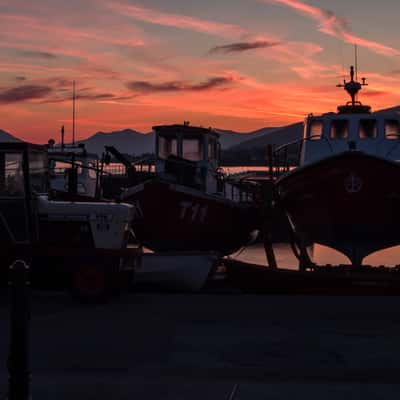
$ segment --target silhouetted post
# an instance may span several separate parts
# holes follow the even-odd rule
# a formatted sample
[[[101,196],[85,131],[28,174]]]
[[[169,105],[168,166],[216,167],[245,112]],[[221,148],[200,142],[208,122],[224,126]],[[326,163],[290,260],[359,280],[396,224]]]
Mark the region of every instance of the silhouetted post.
[[[274,165],[273,156],[273,149],[271,144],[268,144],[267,149],[267,155],[269,170],[269,178],[271,181],[272,182],[274,178],[274,173],[273,169]]]
[[[274,194],[273,182],[272,181],[266,181],[263,187],[262,204],[262,219],[265,221],[262,227],[263,243],[268,266],[269,268],[273,269],[277,269],[277,264],[275,254],[273,248],[271,230],[273,228],[274,212],[274,208],[273,204]]]
[[[264,230],[264,248],[267,260],[268,266],[271,269],[277,269],[277,264],[274,251],[273,248],[272,241],[270,233],[266,230]]]
[[[310,258],[310,257],[307,251],[306,242],[304,235],[300,234],[298,235],[299,239],[298,243],[300,252],[299,263],[299,270],[302,271],[306,271],[306,269],[312,267],[314,264]]]
[[[8,394],[8,400],[29,400],[30,375],[29,366],[29,354],[28,331],[30,315],[29,293],[28,284],[28,276],[29,268],[24,261],[16,260],[10,268],[11,282],[10,332],[10,348],[8,360],[9,383]]]

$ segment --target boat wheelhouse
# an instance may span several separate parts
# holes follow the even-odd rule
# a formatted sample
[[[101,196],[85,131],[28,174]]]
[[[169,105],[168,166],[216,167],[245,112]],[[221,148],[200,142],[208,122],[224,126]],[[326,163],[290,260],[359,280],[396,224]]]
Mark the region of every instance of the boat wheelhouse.
[[[312,163],[330,156],[348,151],[359,151],[397,162],[400,161],[400,115],[393,113],[329,113],[319,116],[310,115],[305,119],[304,140],[300,160],[302,166]]]
[[[219,189],[217,182],[218,180],[217,172],[219,165],[219,153],[220,155],[219,134],[211,128],[193,127],[186,122],[182,125],[166,125],[152,127],[156,134],[156,156],[155,171],[161,177],[167,180],[202,190],[207,193],[218,193]]]
[[[229,194],[235,193],[227,187],[233,188],[234,184],[229,183],[219,167],[219,135],[214,129],[191,126],[186,122],[182,124],[155,126],[156,144],[155,178],[126,189],[122,194],[121,199],[134,205],[136,212],[133,228],[139,242],[154,251],[213,251],[223,254],[230,254],[249,242],[259,223],[256,207],[250,195],[242,197],[242,202],[239,195],[234,201]]]
[[[351,102],[338,107],[338,113],[327,113],[320,116],[310,114],[306,119],[303,139],[300,143],[299,166],[291,170],[287,167],[285,173],[275,181],[275,186],[280,202],[286,211],[296,236],[303,243],[317,243],[331,247],[344,253],[354,265],[360,265],[366,256],[378,250],[400,244],[398,229],[400,221],[400,190],[396,184],[400,178],[400,119],[397,113],[382,112],[372,113],[370,107],[356,101],[357,92],[366,84],[364,78],[361,84],[354,79],[354,70],[351,66],[351,80],[341,85],[351,96]],[[285,145],[278,153],[290,154]]]

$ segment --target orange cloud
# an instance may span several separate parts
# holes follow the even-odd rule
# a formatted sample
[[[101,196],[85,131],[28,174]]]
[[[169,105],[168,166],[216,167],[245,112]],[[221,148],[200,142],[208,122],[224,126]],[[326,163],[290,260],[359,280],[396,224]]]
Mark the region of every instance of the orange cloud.
[[[387,56],[395,56],[400,55],[398,50],[375,41],[373,41],[357,36],[352,33],[346,20],[331,11],[312,6],[298,0],[260,0],[266,3],[273,3],[283,5],[311,18],[317,22],[319,31],[342,40],[347,43],[356,44],[369,49],[379,54]]]
[[[24,40],[28,42],[42,42],[44,38],[48,42],[53,42],[57,38],[62,39],[63,47],[70,42],[79,42],[80,46],[84,42],[89,42],[94,43],[98,42],[116,45],[121,45],[131,47],[137,47],[144,46],[144,41],[138,37],[138,32],[131,27],[129,32],[119,27],[119,30],[111,35],[104,33],[104,29],[95,29],[88,26],[84,28],[73,28],[57,23],[52,23],[47,20],[20,15],[2,14],[0,20],[4,30],[4,36],[14,40]],[[16,26],[23,26],[25,29],[17,29]],[[45,35],[51,35],[46,37]]]

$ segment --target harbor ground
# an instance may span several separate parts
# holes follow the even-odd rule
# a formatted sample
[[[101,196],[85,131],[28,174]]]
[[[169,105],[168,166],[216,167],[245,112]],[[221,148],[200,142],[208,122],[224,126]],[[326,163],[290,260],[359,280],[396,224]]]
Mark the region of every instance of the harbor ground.
[[[183,294],[129,293],[104,305],[82,305],[75,303],[66,294],[33,292],[31,341],[32,397],[38,399],[203,399],[227,399],[234,385],[239,384],[235,400],[287,399],[397,399],[400,394],[399,376],[400,364],[400,297],[323,297],[301,296],[267,296],[245,295],[233,291],[220,293]],[[8,352],[9,334],[8,326],[9,306],[7,291],[2,291],[0,297],[0,399],[5,395],[7,387],[6,357]]]

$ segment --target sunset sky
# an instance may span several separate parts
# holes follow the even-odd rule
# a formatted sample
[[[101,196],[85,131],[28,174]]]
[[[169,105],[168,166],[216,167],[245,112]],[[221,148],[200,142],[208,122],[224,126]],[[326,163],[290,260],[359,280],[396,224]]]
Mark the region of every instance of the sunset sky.
[[[80,140],[100,130],[107,131],[131,128],[146,132],[155,124],[189,121],[194,124],[246,132],[266,126],[277,126],[299,121],[309,112],[334,111],[337,104],[347,99],[343,91],[334,87],[353,62],[354,43],[358,43],[360,75],[368,77],[370,85],[360,98],[377,109],[400,104],[400,40],[399,29],[400,2],[396,0],[306,0],[67,0],[0,0],[0,72],[0,128],[26,140],[45,143],[51,137],[58,138],[60,126],[65,124],[67,134],[71,132],[72,98],[72,80],[76,81],[78,93],[77,112],[77,135]]]

